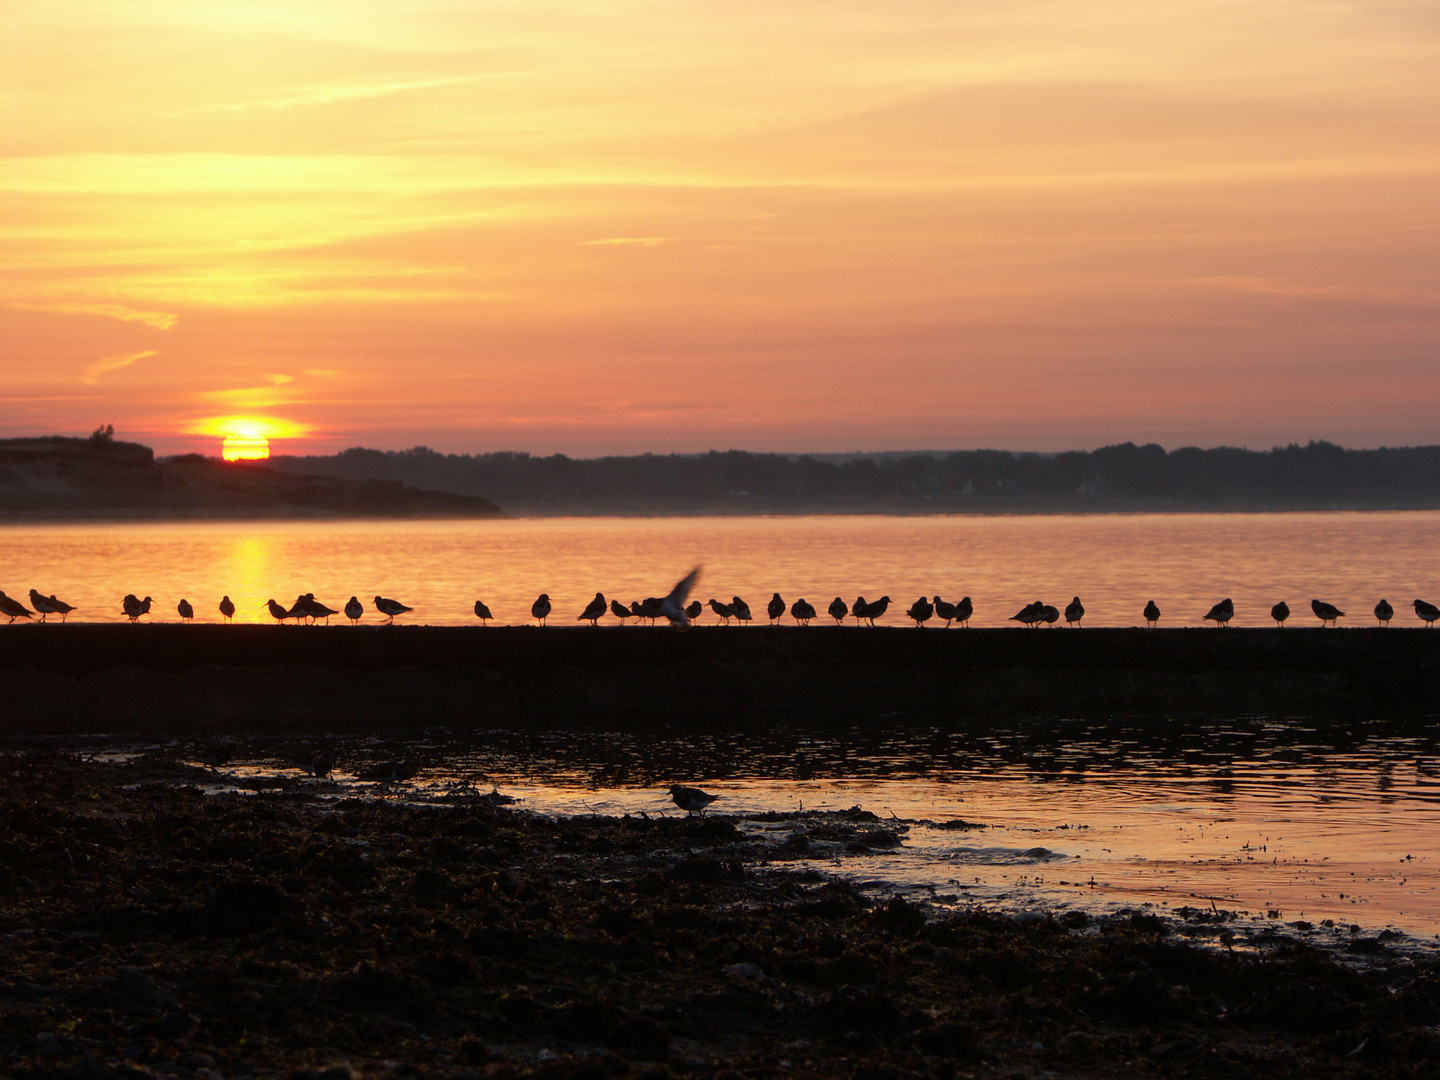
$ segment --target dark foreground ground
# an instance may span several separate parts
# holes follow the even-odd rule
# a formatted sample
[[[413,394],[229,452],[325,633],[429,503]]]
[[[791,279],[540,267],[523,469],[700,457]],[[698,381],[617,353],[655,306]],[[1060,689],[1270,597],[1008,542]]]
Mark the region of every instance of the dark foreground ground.
[[[1413,629],[986,629],[697,627],[681,633],[667,628],[396,627],[71,624],[0,627],[0,732],[191,734],[387,730],[443,724],[507,726],[515,729],[582,724],[620,726],[911,718],[948,722],[1024,716],[1323,716],[1378,710],[1397,717],[1434,716],[1440,699],[1440,631]]]
[[[884,823],[863,812],[796,817],[794,837],[779,848],[747,840],[726,818],[540,820],[470,792],[445,805],[407,805],[392,795],[323,799],[338,789],[314,780],[258,794],[200,794],[206,771],[158,756],[112,765],[54,753],[0,756],[0,1074],[19,1077],[409,1077],[1041,1077],[1431,1077],[1440,1062],[1440,966],[1430,955],[1402,955],[1387,941],[1356,934],[1348,950],[1327,952],[1279,935],[1214,934],[1225,912],[1183,912],[1189,922],[1168,924],[1147,913],[1111,920],[931,911],[899,899],[875,900],[812,869],[818,845],[864,850],[896,843]]]

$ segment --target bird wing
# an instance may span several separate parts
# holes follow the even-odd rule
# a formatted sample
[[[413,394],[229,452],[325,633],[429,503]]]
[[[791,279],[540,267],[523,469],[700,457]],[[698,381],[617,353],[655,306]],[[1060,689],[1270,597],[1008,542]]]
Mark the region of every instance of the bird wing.
[[[660,613],[672,622],[688,623],[688,618],[684,611],[685,604],[691,590],[699,578],[701,569],[698,565],[684,578],[679,581],[659,606]]]

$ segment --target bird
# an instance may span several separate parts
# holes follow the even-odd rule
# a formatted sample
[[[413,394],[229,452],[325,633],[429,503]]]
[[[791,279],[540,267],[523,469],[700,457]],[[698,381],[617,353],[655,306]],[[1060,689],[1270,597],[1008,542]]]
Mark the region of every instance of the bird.
[[[1018,621],[1027,626],[1036,626],[1040,620],[1041,612],[1045,606],[1042,602],[1038,600],[1024,606],[1020,611],[1010,617],[1010,621]]]
[[[41,594],[32,587],[29,591],[30,604],[34,611],[40,615],[40,621],[45,623],[47,614],[56,613],[58,609],[51,604],[48,598]]]
[[[9,617],[11,625],[18,618],[33,618],[33,613],[19,602],[7,596],[4,592],[0,590],[0,612]]]
[[[1060,617],[1060,613],[1059,609],[1052,605],[1042,605],[1038,613],[1039,619],[1048,625],[1052,625],[1058,621]]]
[[[945,601],[938,595],[932,598],[933,609],[936,617],[944,620],[948,629],[958,614],[956,605]]]
[[[139,618],[147,614],[153,601],[151,597],[147,596],[142,600],[138,599],[132,594],[127,594],[122,602],[122,610],[132,623],[136,622]]]
[[[55,594],[51,594],[47,599],[53,611],[60,614],[63,623],[70,612],[76,610],[76,606],[67,603],[63,601],[58,600]]]
[[[1207,620],[1214,620],[1218,626],[1224,626],[1234,617],[1234,607],[1233,602],[1230,598],[1226,598],[1212,607],[1202,619]]]
[[[480,600],[474,601],[474,613],[482,622],[482,626],[487,624],[488,620],[492,620],[493,616],[489,608]]]
[[[873,628],[875,619],[884,615],[892,599],[888,595],[884,595],[875,601],[868,604],[866,608],[866,617]]]
[[[230,622],[235,613],[235,605],[227,595],[224,595],[218,606],[219,611],[226,622]]]
[[[386,783],[397,783],[412,779],[418,772],[418,766],[407,759],[402,761],[389,761],[375,764],[355,775],[358,780]]]
[[[625,619],[632,617],[632,612],[618,601],[612,599],[610,602],[610,610],[613,615],[621,620],[622,626]],[[478,609],[480,605],[477,600],[477,614],[479,613]]]
[[[786,604],[778,592],[775,592],[772,597],[767,606],[767,612],[772,625],[776,623],[784,614],[786,609]]]
[[[177,611],[183,621],[192,621],[194,617],[194,611],[192,606],[187,599],[182,598],[177,605]]]
[[[827,609],[830,616],[835,619],[837,625],[843,622],[844,618],[851,613],[848,606],[841,597],[837,596],[832,601]]]
[[[313,776],[320,779],[328,778],[335,768],[336,760],[334,754],[328,751],[320,751],[313,755],[310,761],[308,772]]]
[[[1418,598],[1412,603],[1417,616],[1423,620],[1428,628],[1440,617],[1440,608]],[[0,593],[1,598],[4,593]]]
[[[593,627],[598,627],[598,619],[607,613],[607,600],[602,592],[597,591],[594,598],[587,605],[583,612],[578,616],[576,621],[591,621]]]
[[[964,596],[960,602],[956,605],[956,612],[955,619],[964,626],[968,627],[968,623],[973,613],[973,604],[969,596]]]
[[[377,595],[374,599],[374,606],[383,614],[387,616],[386,623],[392,625],[395,617],[413,610],[412,608],[392,599]]]
[[[1377,604],[1374,609],[1374,613],[1381,625],[1386,626],[1393,617],[1394,613],[1393,607],[1383,597]]]
[[[541,593],[531,606],[532,616],[536,618],[540,625],[545,625],[545,621],[552,609],[551,601],[547,593]]]
[[[1161,611],[1153,600],[1148,601],[1143,611],[1143,615],[1147,622],[1147,625],[1152,628],[1156,627],[1161,616]]]
[[[282,624],[286,619],[290,617],[290,612],[272,598],[267,600],[265,605],[270,613],[276,620]]]
[[[703,610],[703,606],[698,599],[689,603],[685,608],[685,612],[688,620],[693,621],[699,617]]]
[[[934,613],[933,605],[927,597],[922,596],[910,606],[906,614],[914,620],[917,628],[923,628],[923,623],[931,618]]]
[[[1343,617],[1345,613],[1332,604],[1312,598],[1311,605],[1312,611],[1322,622],[1323,627],[1327,622],[1338,626],[1338,618]]]
[[[721,619],[724,624],[728,625],[730,620],[734,615],[734,610],[733,605],[724,604],[711,597],[707,603],[713,612]]]
[[[232,747],[222,745],[214,748],[206,755],[197,759],[199,763],[214,771],[226,764],[232,759]]]
[[[344,605],[344,613],[348,620],[353,624],[358,624],[359,620],[363,617],[364,610],[362,604],[354,594]]]
[[[1071,603],[1066,607],[1064,614],[1067,624],[1071,624],[1080,625],[1085,613],[1085,609],[1078,595],[1073,598]]]
[[[869,604],[863,596],[857,597],[851,607],[851,614],[855,617],[857,624],[869,618]]]
[[[799,598],[791,605],[790,612],[793,617],[803,625],[808,626],[810,620],[816,616],[816,609],[803,598]]]
[[[1273,606],[1271,610],[1272,619],[1276,621],[1278,626],[1283,629],[1283,624],[1287,620],[1291,613],[1287,603],[1282,601]]]
[[[306,594],[307,608],[312,619],[324,619],[327,625],[330,616],[341,613],[335,609],[331,609],[323,603],[316,600],[313,594]]]
[[[753,616],[750,608],[746,602],[741,598],[737,596],[732,596],[731,606],[735,617],[737,621],[742,623],[752,621]]]
[[[677,582],[668,595],[659,601],[657,608],[657,614],[664,617],[673,625],[677,625],[683,628],[689,625],[689,616],[685,606],[689,593],[699,577],[701,568],[697,565],[688,575]]]
[[[703,816],[704,810],[720,796],[707,793],[700,789],[676,784],[668,789],[671,798],[677,807],[687,812],[687,816],[694,813],[699,813]]]

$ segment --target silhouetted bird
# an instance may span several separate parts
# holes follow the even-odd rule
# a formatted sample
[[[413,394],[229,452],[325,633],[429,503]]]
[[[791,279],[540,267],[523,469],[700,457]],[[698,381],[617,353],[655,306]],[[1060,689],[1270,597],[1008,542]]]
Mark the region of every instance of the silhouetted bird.
[[[29,593],[31,608],[40,615],[40,621],[45,623],[47,614],[56,613],[58,609],[52,606],[48,598],[41,594],[36,589],[30,588]]]
[[[946,628],[950,627],[957,614],[957,606],[943,600],[938,594],[932,598],[933,609],[936,617],[945,621]]]
[[[956,605],[956,620],[964,626],[968,627],[968,623],[973,613],[973,604],[969,596],[964,596],[960,602]]]
[[[693,621],[701,615],[703,611],[703,606],[698,599],[689,603],[684,609],[687,617],[687,621]]]
[[[55,594],[51,594],[47,599],[53,611],[60,614],[63,623],[70,612],[77,609],[74,605],[58,600]]]
[[[888,595],[884,595],[876,601],[867,604],[866,611],[866,619],[873,628],[875,619],[883,616],[887,610],[890,603],[891,599]]]
[[[543,593],[532,603],[532,616],[543,626],[552,609],[551,601],[547,593]]]
[[[374,597],[374,606],[383,614],[387,616],[386,623],[393,625],[393,619],[402,614],[410,612],[414,609],[393,599],[378,595]]]
[[[767,613],[772,624],[773,624],[784,615],[787,606],[777,591],[773,595],[767,607]]]
[[[182,598],[177,605],[177,611],[182,620],[187,621],[193,620],[194,616],[194,611],[192,606],[186,599]]]
[[[1020,611],[1010,617],[1010,621],[1017,621],[1024,625],[1033,627],[1039,623],[1044,606],[1043,602],[1037,600],[1024,606]]]
[[[1323,627],[1327,622],[1338,626],[1338,618],[1343,617],[1345,613],[1332,604],[1312,598],[1311,605],[1312,611],[1322,622]]]
[[[658,602],[658,615],[664,617],[673,625],[683,627],[688,626],[689,618],[686,607],[687,598],[700,574],[700,567],[697,566],[684,578],[677,582],[668,595]]]
[[[803,598],[799,598],[791,605],[790,612],[793,617],[803,625],[808,626],[810,620],[816,617],[816,609]]]
[[[1080,625],[1085,613],[1085,609],[1078,595],[1073,598],[1071,603],[1066,608],[1064,614],[1067,624],[1073,624]]]
[[[1434,605],[1417,598],[1413,603],[1417,616],[1423,620],[1428,628],[1440,617],[1440,609]]]
[[[357,779],[370,782],[397,783],[406,781],[418,774],[418,766],[409,760],[377,763],[357,774]]]
[[[200,763],[213,771],[226,764],[232,759],[232,748],[228,746],[217,746],[206,755],[197,759]]]
[[[235,605],[227,595],[224,595],[218,606],[219,611],[226,622],[230,622],[235,613]]]
[[[313,776],[321,779],[328,778],[335,768],[336,760],[333,753],[326,751],[322,751],[313,755],[310,761],[308,772]]]
[[[309,602],[312,618],[324,619],[327,625],[329,619],[332,615],[341,613],[336,609],[332,609],[322,602],[316,600],[312,594],[307,594],[307,598]]]
[[[933,605],[927,597],[922,596],[910,606],[906,614],[915,621],[917,628],[923,628],[923,623],[931,618],[934,612]]]
[[[147,615],[153,602],[151,597],[147,596],[142,600],[138,599],[132,594],[127,594],[122,603],[122,610],[132,623],[136,622],[140,617]]]
[[[722,603],[711,597],[707,603],[713,612],[727,625],[734,614],[733,606]]]
[[[491,610],[482,601],[476,600],[473,607],[474,613],[482,622],[482,626],[487,625],[489,620],[494,619]]]
[[[1161,616],[1161,611],[1153,600],[1149,600],[1144,608],[1143,615],[1147,622],[1147,625],[1152,628],[1156,627]]]
[[[868,619],[869,604],[863,596],[857,597],[851,607],[851,613],[855,618],[858,624]]]
[[[618,601],[612,599],[610,602],[610,610],[613,615],[622,621],[622,626],[625,619],[632,617],[632,612]]]
[[[731,606],[735,617],[741,623],[752,621],[752,612],[748,605],[744,600],[737,596],[732,596]]]
[[[669,787],[669,793],[676,806],[689,814],[698,813],[703,814],[706,808],[721,796],[709,794],[700,789],[676,784]]]
[[[266,606],[270,614],[279,622],[283,624],[284,620],[289,617],[289,611],[279,604],[272,598],[267,600]]]
[[[1204,620],[1210,620],[1216,622],[1217,626],[1225,626],[1234,617],[1234,607],[1233,602],[1230,598],[1226,598],[1212,607],[1204,616]]]
[[[1061,613],[1055,606],[1046,604],[1042,606],[1038,614],[1040,620],[1048,625],[1052,625],[1058,621]]]
[[[18,618],[33,618],[33,613],[21,603],[9,597],[4,592],[0,590],[0,612],[7,616],[11,624]]]
[[[1272,619],[1276,621],[1278,626],[1283,629],[1283,624],[1289,617],[1291,612],[1286,602],[1282,601],[1273,606],[1271,610]]]
[[[577,621],[591,621],[593,627],[598,627],[598,619],[607,612],[607,602],[602,592],[597,591],[594,597],[581,614],[577,617]]]
[[[643,604],[638,601],[632,601],[630,605],[630,609],[632,616],[640,620],[643,620],[649,617],[646,613]]]
[[[1374,613],[1377,619],[1382,626],[1386,626],[1393,617],[1394,613],[1393,607],[1383,597],[1377,604],[1374,609]]]
[[[344,613],[347,619],[353,624],[358,624],[359,620],[363,617],[363,606],[356,596],[353,595],[346,603],[344,607]]]
[[[832,601],[828,607],[827,611],[830,616],[835,619],[837,625],[843,622],[844,618],[850,613],[850,609],[841,597],[837,596]]]

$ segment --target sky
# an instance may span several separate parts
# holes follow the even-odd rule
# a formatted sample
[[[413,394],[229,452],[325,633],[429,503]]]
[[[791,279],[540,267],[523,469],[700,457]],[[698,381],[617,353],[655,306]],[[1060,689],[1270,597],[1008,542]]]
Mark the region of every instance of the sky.
[[[213,452],[242,418],[286,452],[325,453],[351,446],[589,454],[721,450],[831,451],[931,448],[1082,449],[1124,441],[1260,447],[1322,438],[1357,447],[1440,443],[1440,7],[1431,0],[1308,2],[968,0],[489,3],[483,0],[49,0],[0,8],[0,435],[87,434],[101,423],[163,452]]]

